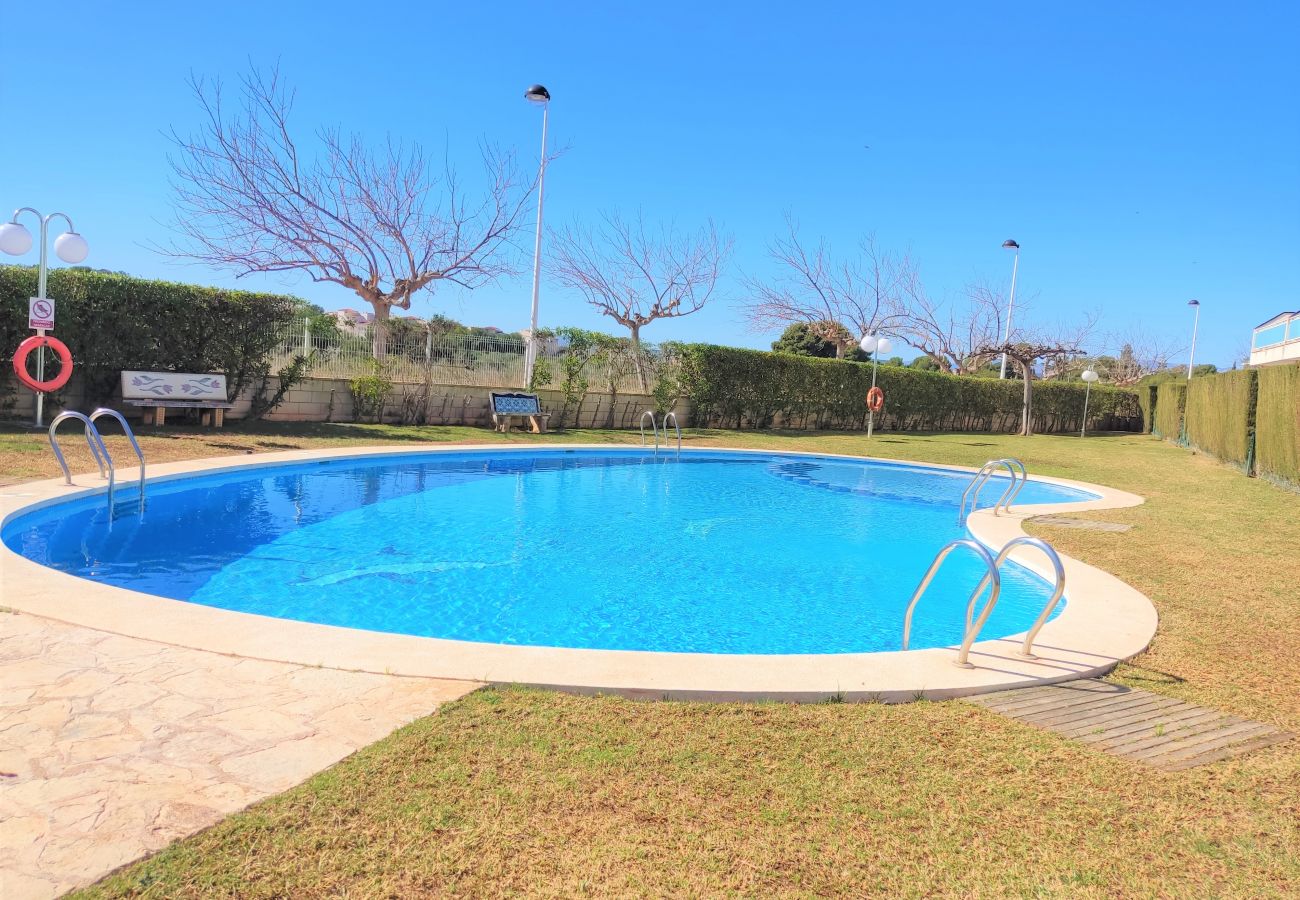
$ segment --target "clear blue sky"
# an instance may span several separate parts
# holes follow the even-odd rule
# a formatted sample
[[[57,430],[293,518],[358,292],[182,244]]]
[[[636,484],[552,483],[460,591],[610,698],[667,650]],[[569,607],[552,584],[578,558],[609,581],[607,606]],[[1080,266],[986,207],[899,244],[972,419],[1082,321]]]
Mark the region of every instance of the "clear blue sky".
[[[161,258],[146,247],[168,237],[167,129],[190,130],[197,110],[184,82],[190,73],[234,79],[249,63],[276,63],[299,90],[298,126],[337,125],[380,140],[386,134],[449,150],[468,174],[480,139],[517,148],[522,161],[536,160],[540,113],[520,96],[536,80],[552,90],[552,138],[569,149],[547,174],[547,218],[553,224],[616,207],[689,226],[711,216],[736,237],[735,271],[766,273],[765,246],[790,212],[806,232],[847,250],[866,232],[919,258],[931,293],[951,296],[971,279],[1008,280],[1011,258],[998,247],[1009,236],[1023,244],[1020,288],[1036,297],[1035,317],[1053,321],[1095,308],[1108,332],[1140,324],[1185,342],[1192,296],[1203,301],[1199,359],[1228,365],[1257,322],[1300,305],[1300,6],[1294,3],[900,4],[654,3],[89,3],[11,4],[0,21],[0,123],[0,206],[67,210],[92,246],[88,264],[154,277],[233,285],[229,276]],[[514,329],[527,325],[530,280],[525,276],[471,292],[446,287],[422,295],[412,311]],[[736,306],[723,301],[690,318],[654,323],[644,336],[764,346],[773,336],[749,333]],[[249,289],[290,290],[330,308],[360,305],[345,289],[281,277],[240,280]],[[603,324],[578,298],[544,284],[543,324]]]

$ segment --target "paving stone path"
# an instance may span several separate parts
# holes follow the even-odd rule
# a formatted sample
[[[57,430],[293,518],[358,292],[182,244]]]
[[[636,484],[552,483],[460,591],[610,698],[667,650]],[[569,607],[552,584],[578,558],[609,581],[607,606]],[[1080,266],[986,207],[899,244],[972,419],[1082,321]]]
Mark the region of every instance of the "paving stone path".
[[[1269,725],[1244,719],[1172,698],[1095,679],[1083,679],[1054,685],[1009,690],[973,696],[965,699],[1007,716],[1095,745],[1106,752],[1166,770],[1179,770],[1220,760],[1291,739],[1293,735]]]
[[[208,826],[259,799],[284,790],[403,725],[474,689],[478,684],[347,672],[231,657],[110,634],[0,610],[0,899],[48,898],[92,882],[117,867]]]

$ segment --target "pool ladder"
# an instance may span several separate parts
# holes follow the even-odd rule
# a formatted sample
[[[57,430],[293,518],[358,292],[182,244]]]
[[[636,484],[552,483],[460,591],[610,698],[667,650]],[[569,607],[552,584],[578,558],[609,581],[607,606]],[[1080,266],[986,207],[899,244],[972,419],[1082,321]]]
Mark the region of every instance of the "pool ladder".
[[[644,427],[648,416],[652,428],[654,443],[654,452],[657,457],[659,451],[661,426],[656,423],[654,411],[646,410],[642,415],[639,425],[641,435],[642,447],[646,447],[646,433]],[[668,427],[670,419],[676,433],[677,445],[677,453],[680,457],[682,442],[682,435],[675,412],[671,411],[662,416],[662,429],[667,443]]]
[[[986,623],[999,598],[1001,587],[1000,570],[1012,550],[1018,546],[1034,547],[1044,553],[1053,567],[1055,579],[1053,593],[1025,637],[1020,655],[1029,659],[1035,659],[1032,650],[1033,641],[1054,610],[1065,590],[1065,574],[1059,555],[1047,542],[1037,538],[1022,536],[1010,540],[995,557],[982,545],[971,539],[955,539],[939,551],[908,605],[904,619],[902,649],[906,651],[909,647],[911,625],[916,605],[930,584],[941,565],[950,553],[959,548],[969,549],[984,563],[987,571],[970,596],[966,608],[963,637],[955,663],[964,668],[975,668],[968,660],[971,647]],[[975,610],[978,599],[991,583],[992,587],[990,597],[976,617]]]
[[[121,412],[105,407],[96,408],[89,416],[76,411],[63,411],[52,420],[48,430],[49,441],[54,454],[63,472],[67,486],[72,484],[71,473],[58,441],[57,428],[65,420],[74,419],[82,422],[85,439],[99,469],[101,479],[108,480],[107,505],[111,517],[115,487],[115,466],[102,436],[95,423],[101,416],[111,416],[119,422],[139,461],[140,468],[139,483],[139,506],[143,512],[145,500],[146,464],[145,457],[129,424]]]
[[[995,516],[1000,508],[1010,514],[1010,508],[1027,481],[1027,472],[1023,463],[1014,457],[987,461],[973,477],[962,495],[957,522],[960,525],[964,523],[968,514],[967,508],[968,498],[970,502],[969,512],[974,512],[978,505],[978,501],[981,490],[1000,468],[1006,467],[1010,476],[1009,483],[993,509]]]

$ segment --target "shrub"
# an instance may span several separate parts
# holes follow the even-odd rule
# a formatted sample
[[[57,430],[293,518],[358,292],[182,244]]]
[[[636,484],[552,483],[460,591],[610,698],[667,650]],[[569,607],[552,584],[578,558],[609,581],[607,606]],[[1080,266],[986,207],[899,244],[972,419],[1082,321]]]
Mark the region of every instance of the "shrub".
[[[1164,439],[1179,442],[1183,442],[1183,421],[1187,391],[1186,381],[1168,381],[1157,385],[1155,410],[1152,433]]]
[[[376,359],[373,363],[373,370],[371,374],[355,378],[349,384],[353,405],[354,421],[363,421],[367,418],[371,418],[376,422],[381,422],[385,404],[393,389],[393,383],[385,375],[381,364]]]
[[[1292,486],[1300,486],[1300,365],[1279,365],[1259,368],[1256,419],[1256,468],[1260,476]]]
[[[692,403],[692,421],[696,426],[818,428],[865,428],[867,413],[865,399],[873,378],[870,364],[696,344],[681,347],[681,390]],[[935,431],[1013,431],[1019,426],[1023,385],[1017,381],[971,378],[883,364],[877,371],[877,382],[886,395],[886,410],[876,418],[876,429]],[[1082,424],[1085,389],[1083,385],[1041,380],[1034,387],[1035,431],[1077,431]],[[1140,410],[1134,392],[1107,387],[1093,388],[1088,409],[1090,427],[1134,429],[1140,424]]]
[[[1252,467],[1254,453],[1256,370],[1240,370],[1193,378],[1187,386],[1183,430],[1188,444],[1248,471]]]
[[[268,359],[284,329],[304,303],[290,296],[246,292],[135,278],[117,274],[66,268],[49,270],[48,294],[57,300],[57,336],[71,349],[87,402],[93,405],[111,400],[123,369],[225,373],[232,399],[247,388],[261,385],[270,375]],[[9,353],[26,335],[27,298],[36,294],[38,273],[36,267],[0,266],[0,345]],[[305,378],[307,364],[294,361],[278,374],[281,381]],[[12,390],[8,379],[0,379],[0,390]]]

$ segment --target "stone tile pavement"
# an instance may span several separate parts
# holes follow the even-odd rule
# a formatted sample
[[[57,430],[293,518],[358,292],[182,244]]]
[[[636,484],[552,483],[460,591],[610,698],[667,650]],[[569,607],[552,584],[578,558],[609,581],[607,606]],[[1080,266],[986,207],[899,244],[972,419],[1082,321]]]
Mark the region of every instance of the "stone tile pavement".
[[[0,899],[49,898],[91,882],[118,867],[207,826],[261,798],[285,790],[393,730],[478,687],[475,683],[375,675],[238,658],[129,638],[0,609]]]

